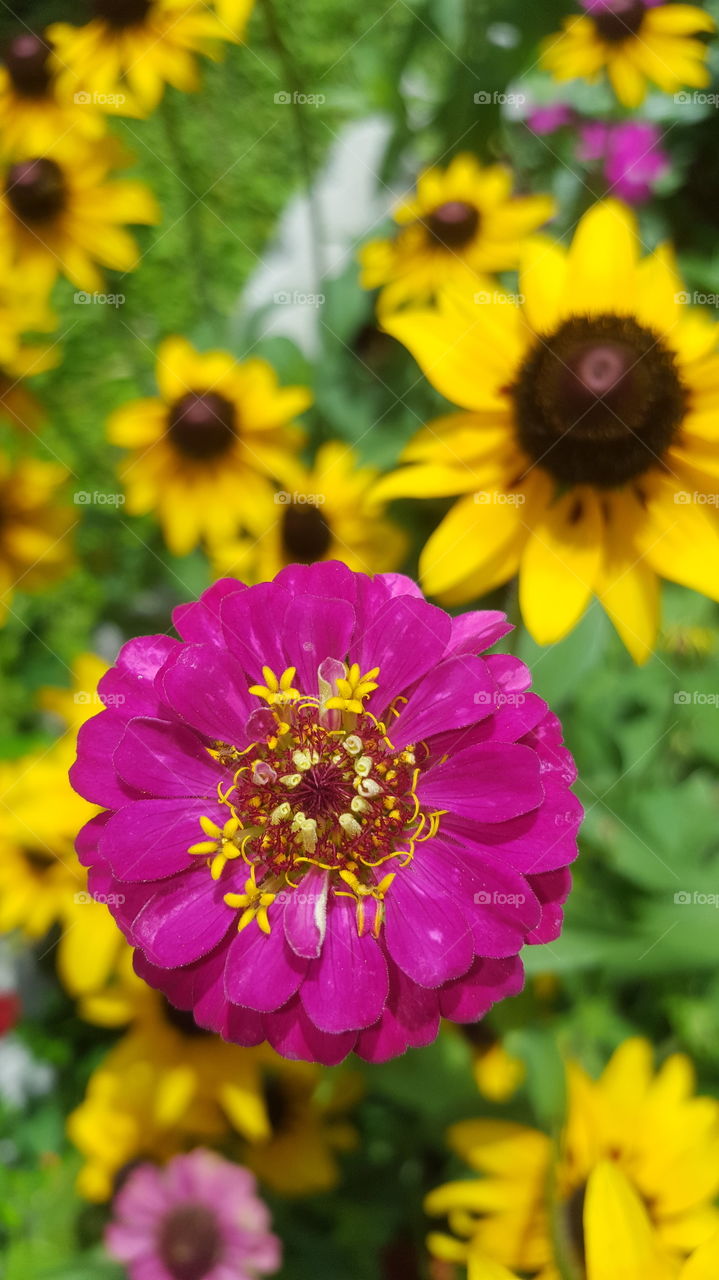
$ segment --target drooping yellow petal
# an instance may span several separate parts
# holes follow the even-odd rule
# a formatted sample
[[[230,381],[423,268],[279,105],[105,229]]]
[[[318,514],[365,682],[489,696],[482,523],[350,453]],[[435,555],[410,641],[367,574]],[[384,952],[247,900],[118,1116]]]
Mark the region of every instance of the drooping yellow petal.
[[[579,620],[591,598],[598,578],[603,552],[603,520],[599,502],[593,490],[583,486],[573,490],[545,509],[532,524],[532,530],[522,556],[520,571],[520,607],[529,632],[538,644],[551,644],[562,638]]]
[[[605,496],[606,521],[605,556],[597,584],[597,595],[625,645],[637,663],[644,663],[652,653],[658,628],[660,603],[659,583],[655,569],[645,562],[635,537],[643,520],[643,511],[636,497],[629,491],[619,491]]]
[[[584,1228],[586,1251],[587,1280],[673,1280],[675,1272],[659,1249],[646,1209],[623,1172],[612,1162],[604,1161],[594,1169],[588,1181],[584,1213]]]

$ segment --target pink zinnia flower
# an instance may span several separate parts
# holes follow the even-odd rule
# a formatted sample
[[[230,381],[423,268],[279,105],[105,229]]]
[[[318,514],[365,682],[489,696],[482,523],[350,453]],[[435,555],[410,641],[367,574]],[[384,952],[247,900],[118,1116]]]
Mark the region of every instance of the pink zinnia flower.
[[[257,1195],[255,1179],[249,1171],[210,1152],[201,1149],[174,1158],[163,1170],[149,1163],[134,1168],[114,1200],[114,1219],[105,1232],[107,1252],[124,1264],[131,1280],[248,1280],[277,1272],[281,1261],[281,1242],[270,1232],[270,1210]]]
[[[522,986],[521,947],[554,939],[559,933],[581,807],[569,789],[576,773],[557,720],[529,689],[530,673],[520,661],[505,655],[478,656],[511,629],[500,612],[472,612],[455,619],[426,601],[413,581],[399,575],[366,576],[331,562],[284,569],[274,581],[250,587],[225,579],[174,614],[181,641],[162,635],[129,641],[99,687],[106,708],[82,728],[72,778],[77,791],[108,810],[85,826],[77,845],[95,896],[102,894],[136,952],[136,970],[203,1026],[245,1046],[268,1040],[284,1056],[336,1064],[353,1050],[370,1061],[383,1060],[436,1038],[440,1016],[469,1023]]]
[[[596,121],[585,124],[580,130],[580,143],[577,149],[578,158],[586,162],[603,160],[605,176],[613,191],[629,204],[640,204],[649,199],[656,181],[668,171],[671,162],[667,152],[661,146],[662,132],[657,125],[648,121],[631,121],[614,125]]]

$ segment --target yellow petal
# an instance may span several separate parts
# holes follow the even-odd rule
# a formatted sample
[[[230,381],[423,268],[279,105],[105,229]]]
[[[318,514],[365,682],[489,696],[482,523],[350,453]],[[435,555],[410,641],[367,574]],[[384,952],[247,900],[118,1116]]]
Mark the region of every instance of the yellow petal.
[[[719,527],[715,508],[697,500],[697,495],[680,479],[658,472],[651,472],[642,481],[646,516],[637,538],[648,562],[662,576],[707,595],[712,599],[719,599]]]
[[[697,1250],[687,1262],[681,1272],[680,1280],[715,1280],[719,1274],[719,1233],[717,1233]]]
[[[674,1272],[659,1251],[647,1212],[638,1195],[620,1169],[610,1161],[604,1161],[593,1170],[588,1181],[584,1215],[587,1273],[588,1280],[672,1280]]]
[[[562,638],[578,622],[591,598],[599,573],[603,549],[603,523],[600,505],[595,493],[587,487],[577,487],[543,511],[535,522],[521,560],[519,597],[522,614],[530,633],[538,644],[551,644]]]
[[[513,308],[504,304],[475,305],[473,312],[424,311],[404,312],[384,319],[382,327],[409,349],[430,382],[451,402],[467,409],[482,410],[501,408],[504,403],[502,388],[512,382],[517,362],[512,359],[512,350],[516,354],[517,347],[511,336],[516,322],[512,317]]]
[[[567,274],[567,253],[561,246],[547,238],[535,237],[526,243],[522,253],[520,276],[520,292],[524,298],[524,313],[535,332],[546,334],[557,328],[562,320],[561,305],[565,290]]]
[[[637,663],[645,662],[653,651],[658,626],[660,605],[659,584],[656,571],[643,560],[636,541],[636,535],[643,519],[643,511],[633,494],[624,491],[605,496],[606,513],[605,556],[597,585],[597,594],[623,642]]]
[[[634,309],[638,253],[636,219],[631,212],[615,200],[606,200],[594,206],[581,219],[569,251],[564,311],[583,314],[624,313]]]

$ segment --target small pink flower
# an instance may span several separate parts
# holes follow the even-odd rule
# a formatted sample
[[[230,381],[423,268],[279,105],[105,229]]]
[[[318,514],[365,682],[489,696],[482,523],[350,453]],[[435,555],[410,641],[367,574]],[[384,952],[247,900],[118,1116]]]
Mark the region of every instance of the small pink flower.
[[[147,1163],[133,1170],[114,1202],[115,1219],[106,1230],[105,1242],[108,1253],[124,1264],[131,1280],[248,1280],[278,1272],[281,1260],[281,1242],[270,1231],[270,1210],[257,1196],[255,1179],[249,1171],[211,1152],[199,1149],[173,1159],[163,1170]]]
[[[573,124],[575,117],[575,113],[572,107],[565,103],[557,102],[535,107],[527,117],[527,125],[534,133],[540,136],[552,134],[561,128]]]
[[[655,182],[670,168],[670,157],[661,145],[662,133],[658,126],[648,121],[631,121],[615,125],[592,120],[581,127],[577,155],[584,162],[602,161],[606,180],[616,194],[630,204],[643,203],[651,197]]]

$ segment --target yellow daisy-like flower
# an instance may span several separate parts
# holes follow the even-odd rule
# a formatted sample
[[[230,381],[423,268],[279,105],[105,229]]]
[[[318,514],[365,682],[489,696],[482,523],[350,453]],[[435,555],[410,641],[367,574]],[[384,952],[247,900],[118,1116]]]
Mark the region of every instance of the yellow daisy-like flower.
[[[122,272],[134,270],[139,260],[138,246],[123,224],[153,224],[160,221],[159,207],[143,182],[112,177],[111,168],[127,161],[127,154],[112,138],[90,143],[66,138],[40,155],[25,153],[4,165],[0,201],[0,235],[13,263],[40,297],[46,297],[60,274],[64,275],[81,291],[100,291],[104,280],[96,264]]]
[[[312,467],[299,472],[292,490],[266,494],[263,502],[256,504],[244,520],[245,532],[225,543],[212,548],[213,565],[217,576],[236,575],[249,583],[270,580],[286,565],[292,563],[310,563],[322,560],[341,560],[355,571],[372,573],[393,571],[402,562],[406,549],[406,538],[398,528],[384,518],[384,513],[370,495],[379,474],[374,468],[357,466],[354,451],[336,440],[321,447]]]
[[[395,238],[372,241],[361,250],[361,284],[368,289],[381,288],[377,309],[382,315],[406,304],[430,303],[442,287],[459,283],[470,289],[487,283],[486,274],[516,267],[523,240],[553,216],[556,204],[549,196],[512,196],[512,172],[500,165],[483,168],[472,154],[459,154],[444,171],[434,166],[420,174],[414,195],[403,202],[393,213],[399,228]]]
[[[134,974],[129,946],[114,981],[81,1002],[80,1015],[90,1022],[107,1027],[132,1025],[91,1078],[84,1100],[68,1119],[68,1133],[87,1160],[79,1176],[78,1189],[88,1200],[104,1201],[112,1194],[116,1178],[126,1164],[142,1157],[163,1161],[198,1142],[236,1144],[237,1155],[265,1182],[283,1194],[312,1194],[335,1186],[340,1174],[335,1154],[351,1146],[356,1137],[343,1115],[358,1097],[357,1079],[348,1072],[327,1083],[318,1067],[282,1060],[267,1045],[243,1049],[197,1027],[190,1014],[176,1009]]]
[[[18,929],[33,942],[44,938],[53,927],[58,925],[57,966],[61,982],[71,995],[81,997],[103,986],[128,948],[105,904],[92,898],[87,889],[87,875],[75,856],[74,843],[78,830],[98,811],[71,789],[67,774],[75,756],[77,733],[82,722],[103,708],[95,694],[96,681],[107,666],[89,653],[76,660],[72,690],[43,690],[38,701],[58,716],[65,727],[63,735],[52,747],[0,765],[0,934]]]
[[[216,60],[220,57],[221,41],[238,39],[230,22],[220,21],[209,5],[201,0],[93,0],[94,19],[80,29],[62,22],[51,25],[47,31],[64,65],[69,68],[68,82],[75,90],[92,95],[95,102],[103,106],[109,97],[123,111],[127,105],[146,114],[154,110],[162,98],[167,83],[184,92],[196,91],[200,85],[195,55],[201,54]]]
[[[239,525],[255,525],[263,519],[273,492],[270,476],[293,487],[302,473],[295,456],[304,438],[291,421],[308,407],[313,397],[305,387],[280,387],[273,369],[263,360],[254,358],[240,363],[228,352],[216,351],[200,354],[184,338],[172,337],[160,346],[157,357],[157,379],[160,397],[135,401],[118,409],[108,421],[109,441],[134,450],[121,469],[130,514],[158,513],[168,547],[175,555],[187,554],[204,536],[215,545],[234,538]]]
[[[21,461],[15,465],[0,455],[0,610],[0,625],[5,621],[15,590],[36,590],[66,571],[71,560],[70,533],[76,522],[71,509],[54,505],[56,492],[66,479],[66,472],[61,466],[32,460]],[[17,403],[11,399],[8,404]]]
[[[658,575],[719,599],[719,428],[719,358],[715,353],[717,328],[688,306],[666,245],[640,262],[634,216],[614,201],[606,201],[583,216],[570,250],[538,239],[525,251],[519,282],[525,305],[477,304],[447,296],[440,309],[391,316],[384,327],[410,348],[433,385],[465,411],[427,425],[403,454],[408,466],[379,482],[376,497],[462,495],[428,541],[419,563],[426,592],[460,604],[492,589],[520,572],[520,605],[528,630],[541,645],[556,642],[574,627],[596,593],[637,662],[647,659],[655,639],[659,613]]]
[[[588,13],[565,18],[562,32],[547,39],[543,45],[542,64],[559,82],[578,78],[595,81],[602,70],[606,71],[618,99],[629,108],[637,108],[644,99],[648,81],[665,92],[674,93],[684,85],[701,89],[710,83],[710,77],[706,66],[707,46],[697,35],[714,32],[716,24],[708,13],[696,5],[680,3],[665,3],[648,7],[646,0],[605,0]]]
[[[95,104],[78,101],[62,78],[63,65],[55,54],[49,37],[25,30],[12,39],[6,47],[0,71],[0,132],[5,150],[12,153],[21,150],[41,155],[70,130],[89,138],[101,138],[106,130],[105,116]]]
[[[662,1280],[679,1275],[685,1259],[719,1232],[719,1212],[713,1204],[719,1189],[719,1102],[696,1096],[692,1063],[683,1055],[672,1055],[655,1074],[650,1043],[634,1038],[619,1046],[599,1080],[591,1079],[577,1063],[569,1063],[567,1119],[556,1149],[546,1135],[511,1123],[482,1120],[459,1123],[450,1132],[450,1144],[481,1178],[450,1183],[429,1194],[427,1212],[448,1216],[452,1236],[434,1234],[429,1241],[433,1254],[451,1261],[490,1258],[498,1265],[541,1280],[556,1280],[587,1262],[587,1280]],[[636,1219],[634,1206],[640,1202],[648,1219],[647,1228],[634,1220],[634,1236],[667,1270],[630,1271],[628,1259],[607,1250],[607,1243],[623,1211]],[[484,1275],[477,1262],[472,1277]],[[488,1280],[501,1272],[484,1271]],[[686,1275],[695,1276],[689,1263]]]

